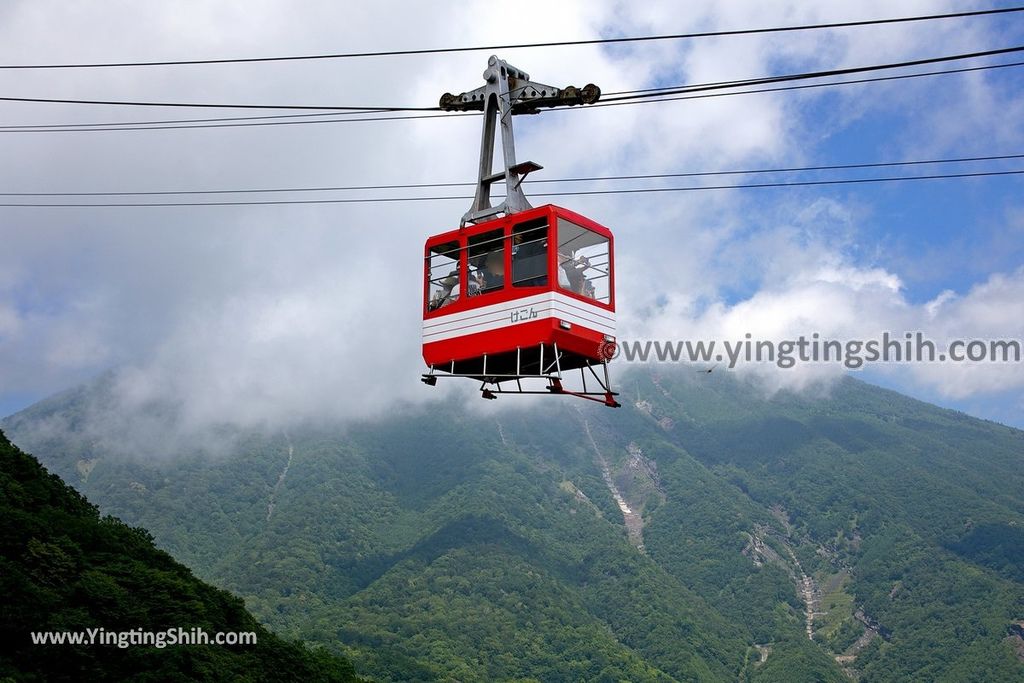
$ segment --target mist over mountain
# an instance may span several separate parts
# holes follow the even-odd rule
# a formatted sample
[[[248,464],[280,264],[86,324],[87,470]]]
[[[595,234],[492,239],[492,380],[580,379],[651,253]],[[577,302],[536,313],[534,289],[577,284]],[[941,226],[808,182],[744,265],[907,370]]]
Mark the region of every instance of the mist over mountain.
[[[620,411],[559,398],[523,408],[504,398],[478,412],[451,398],[344,425],[294,424],[286,430],[211,428],[209,444],[147,442],[136,424],[97,421],[110,378],[43,402],[2,422],[10,437],[109,513],[150,530],[158,544],[206,580],[242,596],[259,620],[279,632],[348,654],[360,673],[382,680],[711,680],[780,681],[1021,680],[1024,675],[1024,556],[1024,432],[935,407],[847,378],[825,395],[778,393],[769,399],[727,373],[699,374],[687,368],[645,367],[623,373]],[[147,415],[155,434],[173,434],[174,407],[152,405]]]

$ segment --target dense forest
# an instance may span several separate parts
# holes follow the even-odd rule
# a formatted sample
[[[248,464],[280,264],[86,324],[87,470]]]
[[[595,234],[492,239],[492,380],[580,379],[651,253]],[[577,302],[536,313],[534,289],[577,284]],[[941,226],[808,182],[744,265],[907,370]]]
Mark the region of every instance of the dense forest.
[[[12,437],[99,504],[103,511],[151,530],[159,545],[212,583],[242,596],[257,618],[278,632],[349,656],[359,673],[380,680],[831,681],[1024,680],[1019,622],[1024,618],[1024,577],[1020,576],[1024,504],[1024,433],[913,400],[849,379],[821,394],[767,396],[732,376],[647,367],[626,373],[621,411],[559,400],[520,408],[510,400],[468,412],[461,398],[393,410],[387,417],[337,427],[294,425],[287,431],[233,433],[229,452],[207,453],[200,443],[168,458],[116,451],[119,435],[90,433],[91,415],[105,402],[103,382],[46,401],[4,422]]]
[[[148,532],[127,525],[112,516],[101,517],[96,508],[32,457],[15,448],[0,431],[0,594],[4,597],[0,618],[0,681],[178,681],[201,680],[246,681],[357,681],[350,664],[337,656],[280,639],[258,623],[245,609],[240,599],[196,579],[188,569],[154,546]],[[33,644],[30,633],[47,631],[78,632],[100,628],[107,632],[186,630],[201,629],[207,633],[255,632],[257,644],[229,646],[204,645],[148,646]]]

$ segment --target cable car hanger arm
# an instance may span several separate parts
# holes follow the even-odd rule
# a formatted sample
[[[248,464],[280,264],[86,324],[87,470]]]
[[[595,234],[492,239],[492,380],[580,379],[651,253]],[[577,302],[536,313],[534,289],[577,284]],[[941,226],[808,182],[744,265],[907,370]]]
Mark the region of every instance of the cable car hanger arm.
[[[536,114],[540,108],[549,108],[590,104],[597,102],[601,94],[600,88],[592,83],[581,88],[570,85],[563,88],[559,88],[531,81],[528,75],[506,63],[509,73],[509,89],[514,95],[515,99],[511,107],[511,114]],[[458,94],[445,93],[440,97],[439,106],[445,111],[484,111],[488,86],[485,85],[471,91]],[[518,74],[514,77],[511,70]]]
[[[540,108],[592,104],[600,98],[600,89],[591,83],[581,88],[570,86],[559,88],[531,81],[527,73],[492,55],[483,74],[485,85],[472,91],[454,95],[446,92],[440,99],[440,107],[447,111],[482,111],[484,115],[476,191],[472,206],[462,219],[461,224],[475,223],[492,218],[500,214],[510,215],[532,208],[521,188],[522,181],[529,173],[541,169],[540,165],[530,162],[516,163],[512,118],[513,114],[536,114]],[[495,119],[500,123],[504,169],[496,173],[493,169],[493,152],[495,137]],[[506,198],[499,206],[491,206],[491,184],[505,180]]]

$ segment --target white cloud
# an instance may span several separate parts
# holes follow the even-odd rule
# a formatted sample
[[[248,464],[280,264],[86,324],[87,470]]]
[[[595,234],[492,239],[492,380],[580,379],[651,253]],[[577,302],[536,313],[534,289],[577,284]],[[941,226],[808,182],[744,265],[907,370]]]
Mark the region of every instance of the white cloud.
[[[0,386],[6,391],[49,393],[112,365],[120,366],[121,409],[167,400],[180,407],[183,425],[368,415],[398,400],[429,400],[438,394],[419,385],[420,256],[425,236],[456,226],[466,201],[407,204],[140,210],[0,210],[0,339]],[[900,272],[881,266],[858,237],[872,207],[810,193],[782,195],[711,192],[563,200],[617,231],[622,334],[787,334],[808,328],[835,335],[886,329],[978,329],[977,334],[1001,334],[1021,272],[1010,272],[959,296],[919,305],[906,301]],[[8,63],[311,53],[552,40],[814,22],[944,11],[951,3],[827,5],[791,2],[527,3],[512,13],[496,13],[493,3],[423,4],[310,2],[298,13],[292,3],[263,2],[111,3],[96,7],[33,1],[4,5],[0,34]],[[451,120],[123,133],[0,136],[1,183],[13,191],[263,187],[469,180],[477,165],[478,118]],[[545,165],[542,177],[698,170],[804,163],[835,126],[917,103],[925,91],[913,84],[837,91],[832,121],[806,113],[822,92],[694,100],[672,104],[610,107],[516,119],[519,156]],[[75,72],[1,72],[0,87],[12,94],[211,101],[433,105],[441,92],[476,88],[488,53],[476,52],[426,57]],[[990,35],[943,22],[838,32],[501,52],[537,80],[557,85],[597,83],[608,91],[927,56],[982,44]],[[986,122],[1013,141],[1017,124],[999,116],[1023,106],[1024,99],[972,79],[950,90],[947,110],[925,119],[938,147],[951,148],[965,139],[964,117]],[[186,118],[197,114],[6,104],[0,111],[10,123]],[[933,368],[913,371],[913,379],[948,392],[1020,385],[1012,373],[967,373]],[[799,384],[806,375],[791,370],[780,380]]]
[[[928,329],[934,329],[936,338],[950,341],[957,340],[967,341],[978,340],[989,342],[999,340],[1015,341],[1024,347],[1024,267],[1012,273],[997,273],[962,296],[946,296],[925,312],[932,315]],[[942,395],[957,398],[1024,388],[1024,363],[967,362],[952,364],[928,364],[913,366],[914,378],[918,383],[937,391]]]
[[[890,339],[903,342],[907,333],[920,334],[935,344],[937,354],[945,353],[952,341],[1007,341],[1024,346],[1024,268],[1010,274],[996,274],[961,297],[948,292],[925,304],[913,305],[904,298],[898,277],[881,269],[839,265],[793,273],[788,280],[734,304],[718,302],[699,312],[685,305],[675,309],[668,306],[622,335],[624,339],[693,340],[714,340],[720,350],[726,343],[737,345],[750,338],[752,345],[760,341],[780,342],[801,338],[840,341],[845,349],[847,342]],[[1024,362],[986,362],[943,362],[885,363],[870,366],[909,386],[927,390],[930,395],[956,399],[991,392],[1024,389]],[[773,362],[747,363],[742,360],[735,369],[740,375],[753,376],[768,390],[799,389],[843,376],[847,369],[840,363],[799,363],[793,368],[781,368]]]

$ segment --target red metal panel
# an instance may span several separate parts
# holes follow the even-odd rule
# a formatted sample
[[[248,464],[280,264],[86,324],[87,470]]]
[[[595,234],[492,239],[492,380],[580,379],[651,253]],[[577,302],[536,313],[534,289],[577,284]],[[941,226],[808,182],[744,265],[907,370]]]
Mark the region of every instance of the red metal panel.
[[[431,246],[458,241],[461,250],[458,300],[440,309],[427,311],[426,306],[429,295],[429,275],[424,267],[424,320],[439,320],[449,315],[516,300],[548,291],[556,292],[614,313],[614,243],[612,234],[608,229],[577,213],[552,205],[544,206],[433,236],[426,241],[425,254],[428,258]],[[549,225],[548,284],[529,288],[511,286],[511,248],[504,248],[505,286],[500,290],[470,297],[466,293],[467,269],[466,247],[468,238],[502,228],[506,239],[511,239],[511,226],[546,216]],[[559,349],[600,362],[599,346],[604,334],[576,324],[569,330],[560,329],[557,318],[541,320],[424,344],[423,357],[428,365],[442,366],[447,363],[514,351],[518,349],[558,343]],[[557,273],[557,217],[562,217],[609,239],[609,303],[604,303],[559,287]]]

